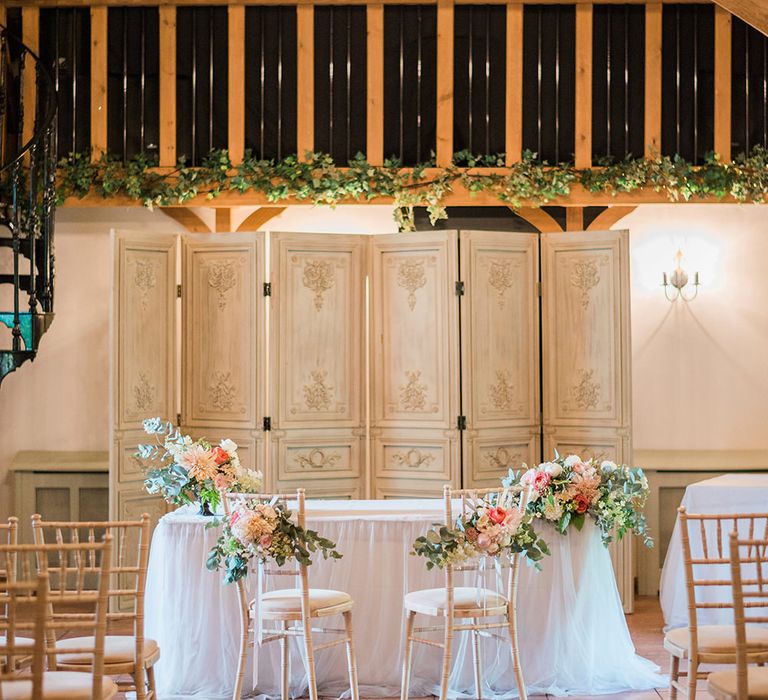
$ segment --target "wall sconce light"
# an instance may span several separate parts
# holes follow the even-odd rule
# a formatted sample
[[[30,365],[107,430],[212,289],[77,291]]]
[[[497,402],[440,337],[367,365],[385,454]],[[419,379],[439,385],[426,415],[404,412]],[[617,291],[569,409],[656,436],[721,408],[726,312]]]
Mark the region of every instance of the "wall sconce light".
[[[679,297],[688,302],[696,298],[700,284],[698,271],[694,273],[693,292],[689,297],[684,291],[689,281],[688,275],[682,268],[681,263],[683,256],[682,251],[678,250],[675,256],[676,264],[675,270],[668,276],[666,272],[663,273],[663,285],[666,298],[670,301],[674,301]],[[670,292],[667,289],[671,286],[674,291]]]

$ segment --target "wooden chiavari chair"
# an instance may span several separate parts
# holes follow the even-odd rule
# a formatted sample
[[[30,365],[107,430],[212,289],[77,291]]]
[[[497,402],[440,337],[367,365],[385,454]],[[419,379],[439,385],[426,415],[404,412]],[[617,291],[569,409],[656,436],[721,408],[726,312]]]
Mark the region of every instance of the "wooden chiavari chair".
[[[688,626],[667,631],[664,640],[664,647],[670,654],[670,700],[676,700],[678,691],[687,695],[690,700],[695,700],[698,679],[707,678],[708,673],[699,671],[701,664],[734,664],[736,660],[736,633],[734,624],[700,625],[698,619],[699,610],[734,609],[731,595],[730,556],[728,537],[732,531],[746,533],[748,539],[768,538],[768,514],[691,514],[683,507],[678,509],[688,607]],[[768,628],[750,625],[747,629],[746,643],[750,662],[768,662]],[[721,601],[713,600],[724,588],[726,592]],[[682,660],[687,660],[687,668],[684,672],[680,667]],[[691,543],[694,537],[697,546],[695,550]]]
[[[44,614],[39,608],[31,621],[19,615],[13,623],[13,629],[27,634],[31,631],[42,631],[45,647],[35,653],[46,660],[46,670],[42,670],[42,661],[35,658],[31,669],[16,674],[12,680],[5,681],[0,700],[110,700],[118,693],[118,687],[104,672],[104,648],[112,540],[107,534],[101,542],[0,546],[0,560],[5,561],[14,572],[13,586],[37,578],[47,583]],[[86,671],[61,671],[56,668],[57,637],[73,633],[82,643],[72,649],[73,653],[88,655],[90,663]],[[68,611],[59,615],[53,614],[56,608]]]
[[[354,602],[347,593],[334,590],[309,588],[308,567],[294,562],[292,569],[259,563],[261,576],[285,576],[299,578],[298,587],[281,589],[265,592],[249,603],[244,578],[237,582],[241,614],[241,647],[233,699],[238,700],[241,696],[252,622],[255,612],[255,606],[259,605],[258,615],[260,620],[280,623],[281,628],[262,630],[260,644],[280,641],[281,657],[281,694],[283,700],[289,700],[290,670],[289,642],[291,637],[301,638],[304,648],[304,660],[306,665],[310,700],[318,700],[314,652],[341,644],[346,644],[351,700],[359,700],[356,659],[353,641],[352,610]],[[288,502],[295,499],[298,526],[305,527],[305,489],[298,489],[294,494],[266,494],[222,493],[225,514],[230,515],[233,506],[239,502],[252,503],[261,502],[274,504],[279,502],[287,507]],[[344,622],[344,630],[322,627],[312,627],[312,620],[341,614]],[[313,643],[312,633],[336,635],[340,638],[318,644]]]
[[[15,517],[10,517],[7,523],[0,523],[0,544],[8,545],[12,546],[18,544],[18,519]],[[26,655],[13,655],[13,666],[10,670],[15,670],[25,664],[29,660],[35,642],[30,638],[16,636],[15,646],[20,649],[26,645],[30,653]],[[7,582],[12,581],[13,570],[8,570],[8,564],[4,561],[0,561],[0,582]],[[0,657],[0,671],[4,668],[5,661]],[[0,631],[0,645],[5,642],[2,631]],[[2,613],[2,606],[0,606],[0,613]]]
[[[23,581],[7,578],[0,579],[0,601],[2,605],[2,612],[0,616],[0,662],[0,699],[20,697],[42,698],[44,694],[43,683],[45,664],[45,624],[48,612],[48,589],[49,583],[47,574],[41,574],[33,580]],[[32,652],[32,660],[29,677],[20,678],[17,669],[16,658],[27,658]],[[17,637],[16,632],[21,627],[34,633],[32,637]],[[25,624],[25,614],[32,619]],[[31,639],[33,648],[28,645]]]
[[[482,662],[480,656],[480,636],[491,636],[501,639],[501,635],[495,634],[492,630],[506,628],[510,637],[513,667],[520,700],[526,700],[526,690],[520,661],[516,615],[519,568],[519,554],[510,557],[505,595],[483,588],[454,586],[454,572],[477,570],[479,565],[475,563],[461,566],[445,566],[445,587],[412,591],[405,595],[404,604],[406,617],[405,648],[401,693],[401,700],[408,700],[413,646],[414,642],[443,648],[443,657],[439,700],[447,700],[454,632],[468,631],[472,634],[475,687],[477,700],[482,699]],[[517,507],[524,511],[528,498],[528,490],[523,487],[454,490],[448,485],[444,486],[445,526],[454,528],[453,499],[461,499],[462,516],[469,516],[478,502],[488,499],[498,504],[503,493],[510,497],[518,496]],[[444,625],[415,628],[416,614],[445,618]],[[442,643],[416,636],[423,632],[443,631],[444,638]],[[481,618],[504,617],[501,622],[480,622]]]
[[[32,515],[32,526],[36,543],[42,544],[47,541],[64,542],[94,541],[103,533],[111,534],[113,544],[113,558],[108,596],[112,607],[107,614],[107,634],[105,638],[104,670],[108,676],[130,675],[132,682],[118,682],[121,691],[135,689],[137,700],[146,700],[156,697],[154,667],[160,656],[160,650],[156,641],[144,637],[144,602],[149,553],[150,515],[144,514],[137,521],[65,522],[43,521],[39,515]],[[67,639],[58,642],[57,667],[63,670],[82,670],[90,664],[89,656],[73,652],[70,648],[78,645],[83,640]],[[130,632],[126,633],[125,625],[131,626]]]
[[[708,690],[718,700],[744,700],[768,698],[768,667],[749,667],[750,656],[747,638],[747,624],[768,624],[768,540],[740,539],[736,532],[730,534],[730,555],[736,638],[736,668],[712,673],[708,677]],[[750,572],[746,573],[754,565],[754,578]]]

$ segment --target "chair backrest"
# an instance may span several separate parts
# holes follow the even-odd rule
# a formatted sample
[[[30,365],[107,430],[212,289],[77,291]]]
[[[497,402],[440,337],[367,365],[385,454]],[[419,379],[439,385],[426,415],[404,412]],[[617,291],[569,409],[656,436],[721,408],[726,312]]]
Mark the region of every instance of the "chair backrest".
[[[18,519],[15,517],[10,517],[6,523],[0,523],[0,545],[16,545],[18,534]],[[14,565],[13,561],[7,562],[4,559],[0,561],[0,583],[7,581],[12,581]],[[0,604],[0,613],[4,613],[4,604]]]
[[[746,633],[746,625],[750,623],[757,624],[768,624],[768,539],[740,539],[737,531],[730,534],[730,562],[737,649],[737,700],[747,700],[749,696],[748,687],[748,663]]]
[[[106,534],[101,542],[16,545],[0,545],[0,560],[4,560],[7,566],[13,566],[15,578],[11,585],[40,578],[47,584],[44,624],[45,649],[49,670],[56,670],[56,638],[62,632],[74,632],[74,636],[92,638],[76,648],[67,646],[67,653],[89,655],[93,660],[91,670],[93,676],[92,693],[93,698],[101,698],[104,660],[104,646],[112,548],[112,537]],[[14,631],[25,637],[39,622],[35,620],[15,619]],[[96,577],[96,587],[87,587],[86,582],[87,576]],[[58,615],[53,612],[58,609],[62,611]]]
[[[3,612],[0,616],[0,681],[19,679],[15,661],[32,656],[31,673],[32,690],[31,697],[43,697],[43,676],[45,665],[45,626],[48,609],[48,591],[49,583],[47,574],[41,574],[29,580],[18,581],[7,579],[0,580],[0,597]],[[26,630],[32,629],[34,643],[32,651],[26,643],[21,645],[18,641],[20,635],[29,639],[30,634],[18,635],[19,626]],[[4,697],[2,681],[0,683],[0,700]]]
[[[108,594],[110,604],[107,613],[107,633],[111,633],[116,623],[130,620],[133,624],[133,635],[136,641],[136,659],[143,659],[144,643],[144,605],[150,541],[150,516],[144,513],[137,521],[110,521],[76,522],[43,521],[40,515],[32,515],[33,540],[38,544],[95,542],[106,534],[112,536],[112,558]]]
[[[444,485],[445,526],[450,528],[454,527],[456,517],[468,518],[480,507],[501,507],[506,510],[517,509],[524,512],[530,495],[530,488],[519,485],[504,487],[473,489],[454,489],[449,485]],[[516,597],[519,568],[519,554],[515,553],[509,559],[506,593],[507,598],[513,605]],[[453,572],[476,570],[480,567],[478,562],[472,562],[461,566],[445,565],[446,590],[448,589],[448,605],[451,609],[453,605]],[[453,506],[455,500],[459,500],[459,513],[455,515]]]
[[[730,534],[734,531],[746,539],[766,539],[768,535],[768,513],[724,514],[690,514],[683,506],[678,511],[687,597],[688,616],[691,639],[691,655],[698,653],[698,611],[709,609],[732,609],[730,561]]]

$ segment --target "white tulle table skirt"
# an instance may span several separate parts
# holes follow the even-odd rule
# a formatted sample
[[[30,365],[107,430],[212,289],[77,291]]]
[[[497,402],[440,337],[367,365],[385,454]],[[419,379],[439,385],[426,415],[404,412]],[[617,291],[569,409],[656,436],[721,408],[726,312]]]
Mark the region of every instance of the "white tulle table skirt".
[[[542,571],[522,566],[518,604],[522,664],[529,693],[589,695],[654,688],[667,684],[654,664],[636,655],[624,616],[608,552],[601,543],[597,530],[589,522],[581,532],[560,536],[552,528],[545,535],[553,554],[544,560]],[[441,520],[442,501],[308,501],[308,526],[335,541],[344,558],[339,561],[318,561],[310,567],[310,586],[347,591],[355,601],[353,617],[361,696],[399,696],[403,643],[403,595],[411,590],[443,586],[442,572],[425,570],[424,560],[408,555],[413,541],[432,523]],[[219,535],[219,528],[205,529],[207,520],[186,507],[162,518],[153,536],[147,584],[146,635],[159,643],[162,655],[156,667],[159,699],[195,697],[222,700],[230,697],[237,664],[240,626],[236,587],[221,585],[221,575],[205,570],[206,556]],[[484,638],[482,652],[486,697],[516,697],[509,645]],[[344,646],[317,652],[318,693],[339,696],[349,691]],[[441,649],[416,645],[411,686],[411,695],[429,695],[438,691]],[[457,633],[450,687],[452,697],[474,697],[471,647],[465,633]],[[258,678],[252,693],[279,697],[280,675],[279,644],[267,644],[257,650]],[[292,696],[306,693],[306,677],[297,642],[292,641]],[[466,573],[466,585],[475,585],[475,574]],[[254,687],[249,665],[246,689]]]

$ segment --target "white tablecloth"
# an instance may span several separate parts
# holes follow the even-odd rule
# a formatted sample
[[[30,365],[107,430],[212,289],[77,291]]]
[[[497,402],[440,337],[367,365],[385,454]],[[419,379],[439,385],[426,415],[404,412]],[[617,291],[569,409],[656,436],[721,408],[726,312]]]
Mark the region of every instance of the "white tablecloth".
[[[768,513],[768,473],[738,473],[725,475],[695,483],[687,487],[681,503],[690,513]],[[682,553],[682,545],[678,520],[675,525],[662,570],[660,589],[660,599],[666,625],[670,628],[688,625],[687,598]],[[733,620],[733,610],[729,609],[701,609],[698,614],[699,624],[731,624]],[[699,590],[697,594],[703,602],[720,602],[732,599],[728,587],[718,586]],[[697,567],[696,575],[705,578],[726,580],[730,578],[730,570],[725,566],[712,566],[707,573],[704,567]],[[692,555],[701,554],[700,537],[691,538]],[[729,533],[723,533],[723,537],[727,539]],[[747,536],[748,532],[742,532],[742,536]]]
[[[553,555],[544,559],[542,572],[524,566],[520,576],[519,617],[522,662],[529,693],[600,694],[667,685],[654,663],[636,656],[621,605],[608,552],[602,546],[597,530],[589,523],[582,532],[563,536],[550,529],[547,534]],[[310,586],[347,591],[355,601],[353,622],[362,696],[399,696],[403,627],[402,596],[410,590],[443,586],[442,572],[426,570],[423,559],[408,555],[413,541],[432,523],[442,521],[442,501],[407,500],[399,501],[308,501],[307,524],[336,542],[344,557],[338,561],[319,561],[310,567]],[[229,698],[236,667],[239,627],[236,587],[221,584],[221,575],[205,570],[205,559],[220,531],[204,527],[206,519],[195,515],[187,507],[162,518],[153,535],[147,586],[146,634],[159,642],[162,657],[156,667],[159,697]],[[483,641],[484,676],[491,695],[516,696],[508,645],[489,639]],[[339,695],[348,690],[344,646],[317,652],[317,675],[320,695]],[[416,645],[411,690],[415,696],[437,692],[440,650]],[[258,651],[258,693],[279,696],[279,644],[266,644]],[[473,696],[471,648],[462,632],[454,646],[453,695]],[[306,691],[305,673],[296,644],[292,658],[292,692]]]

